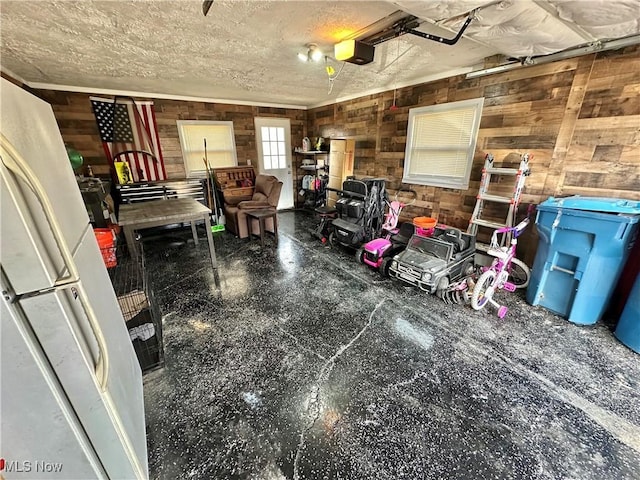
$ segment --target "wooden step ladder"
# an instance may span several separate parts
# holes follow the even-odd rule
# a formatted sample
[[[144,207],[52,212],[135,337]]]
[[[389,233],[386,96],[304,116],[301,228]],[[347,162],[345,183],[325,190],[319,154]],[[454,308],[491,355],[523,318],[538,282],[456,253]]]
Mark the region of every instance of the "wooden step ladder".
[[[518,168],[503,168],[494,166],[494,158],[492,154],[486,154],[480,185],[479,192],[476,198],[476,204],[467,230],[468,234],[477,235],[478,231],[478,227],[486,227],[496,229],[506,226],[512,227],[515,223],[515,217],[526,178],[530,173],[528,164],[531,157],[527,152],[521,156],[520,163]],[[502,196],[489,193],[491,184],[492,176],[515,176],[514,187],[511,196]],[[485,206],[485,202],[492,202],[496,203],[509,204],[508,212],[504,222],[483,218],[483,211]],[[508,245],[511,240],[511,234],[506,234],[501,236],[500,241],[501,246]],[[489,245],[482,243],[476,242],[476,249],[482,251],[487,251]]]

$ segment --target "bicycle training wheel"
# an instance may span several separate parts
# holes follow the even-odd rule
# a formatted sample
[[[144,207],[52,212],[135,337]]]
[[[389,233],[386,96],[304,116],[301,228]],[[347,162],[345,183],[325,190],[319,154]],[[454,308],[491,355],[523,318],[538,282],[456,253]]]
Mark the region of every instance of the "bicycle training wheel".
[[[528,266],[523,262],[517,258],[513,258],[511,263],[508,280],[510,282],[518,289],[526,288],[528,286],[530,279],[530,270]]]
[[[496,272],[492,270],[487,270],[479,278],[474,288],[471,298],[471,304],[473,309],[478,310],[482,309],[490,299],[493,293],[486,297],[487,290],[492,287],[497,277]]]

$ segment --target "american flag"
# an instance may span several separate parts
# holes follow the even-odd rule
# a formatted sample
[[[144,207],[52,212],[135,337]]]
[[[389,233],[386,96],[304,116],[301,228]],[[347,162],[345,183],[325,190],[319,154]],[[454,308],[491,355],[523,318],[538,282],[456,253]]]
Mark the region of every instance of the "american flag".
[[[113,99],[107,99],[92,97],[90,99],[105,153],[112,167],[114,160],[128,162],[132,177],[135,182],[146,181],[163,180],[167,178],[160,145],[153,103],[148,101],[143,102],[117,98]]]

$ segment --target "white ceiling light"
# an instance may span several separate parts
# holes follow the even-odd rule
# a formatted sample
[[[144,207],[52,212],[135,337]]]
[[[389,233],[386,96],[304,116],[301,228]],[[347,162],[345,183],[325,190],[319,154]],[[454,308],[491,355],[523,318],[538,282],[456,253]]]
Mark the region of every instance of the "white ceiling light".
[[[298,58],[302,61],[308,62],[312,61],[319,62],[325,56],[315,43],[311,43],[306,45],[307,49],[307,53],[300,52],[297,54]]]

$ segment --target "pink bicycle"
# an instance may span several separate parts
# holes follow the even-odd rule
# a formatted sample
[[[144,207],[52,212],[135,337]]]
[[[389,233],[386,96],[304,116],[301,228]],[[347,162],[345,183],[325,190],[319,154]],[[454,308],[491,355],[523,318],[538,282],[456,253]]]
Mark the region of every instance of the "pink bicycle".
[[[506,306],[500,304],[493,300],[494,293],[499,289],[503,289],[512,292],[519,288],[524,288],[528,285],[530,277],[530,271],[527,265],[515,257],[518,236],[523,232],[530,222],[528,215],[524,220],[514,227],[503,227],[495,230],[492,236],[491,243],[487,253],[495,257],[492,263],[479,278],[473,290],[471,298],[471,305],[476,310],[480,310],[490,303],[498,309],[498,318],[504,318],[508,310]],[[501,247],[498,243],[498,234],[511,233],[512,237],[510,247]]]

